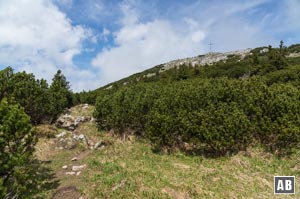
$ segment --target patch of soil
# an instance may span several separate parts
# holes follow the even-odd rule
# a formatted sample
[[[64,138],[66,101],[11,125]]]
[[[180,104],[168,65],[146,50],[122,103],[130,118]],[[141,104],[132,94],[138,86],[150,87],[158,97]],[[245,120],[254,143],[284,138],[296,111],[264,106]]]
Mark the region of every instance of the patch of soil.
[[[62,187],[57,190],[52,199],[84,199],[85,197],[84,198],[75,186],[64,186],[66,187]]]
[[[171,198],[178,199],[190,199],[189,195],[186,193],[174,190],[174,189],[167,187],[168,188],[164,188],[163,187],[162,192],[168,194]]]

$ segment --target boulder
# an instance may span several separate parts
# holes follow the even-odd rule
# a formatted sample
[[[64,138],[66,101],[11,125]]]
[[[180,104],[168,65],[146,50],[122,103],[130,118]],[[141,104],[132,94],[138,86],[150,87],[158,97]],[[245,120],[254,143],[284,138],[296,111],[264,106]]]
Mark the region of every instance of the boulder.
[[[75,125],[74,123],[75,119],[70,115],[68,114],[66,114],[58,118],[56,124],[58,127],[68,129],[73,130]]]

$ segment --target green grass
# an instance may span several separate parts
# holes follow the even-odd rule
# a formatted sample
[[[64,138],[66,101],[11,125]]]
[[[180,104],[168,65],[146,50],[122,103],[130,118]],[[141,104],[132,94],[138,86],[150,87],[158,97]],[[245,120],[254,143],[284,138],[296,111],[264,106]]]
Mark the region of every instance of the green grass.
[[[114,147],[92,153],[87,160],[88,168],[84,175],[87,185],[82,187],[82,191],[90,198],[101,198],[105,197],[112,198],[215,198],[276,198],[273,194],[273,175],[292,175],[299,176],[299,169],[293,169],[297,166],[296,155],[292,157],[280,159],[257,148],[252,149],[249,153],[251,157],[242,153],[229,157],[214,159],[210,159],[194,156],[187,156],[181,153],[167,155],[157,154],[152,152],[148,144],[140,141],[133,142],[119,142],[115,143]],[[119,188],[113,189],[119,185]]]

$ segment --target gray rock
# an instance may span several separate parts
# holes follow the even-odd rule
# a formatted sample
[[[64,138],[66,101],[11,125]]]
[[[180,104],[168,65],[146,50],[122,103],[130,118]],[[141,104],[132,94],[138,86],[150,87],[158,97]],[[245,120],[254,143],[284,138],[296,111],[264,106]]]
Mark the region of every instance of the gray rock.
[[[87,140],[85,135],[81,134],[80,135],[76,136],[78,135],[74,135],[73,138],[74,139],[78,141],[86,141]]]
[[[102,149],[106,146],[108,146],[114,144],[110,141],[106,140],[107,141],[100,141],[95,144],[93,148],[94,150],[98,149]]]
[[[83,116],[78,116],[75,120],[74,125],[76,126],[81,123],[84,122],[85,122],[85,117]]]
[[[65,175],[75,175],[77,173],[73,171],[70,172],[66,172]]]
[[[96,150],[97,149],[101,149],[105,147],[105,144],[101,141],[99,142],[98,142],[94,145],[93,149]]]
[[[79,141],[80,140],[81,140],[85,141],[86,139],[85,135],[81,134],[78,136]]]
[[[84,104],[82,108],[85,109],[89,108],[89,104]]]
[[[61,138],[59,141],[59,145],[65,149],[71,149],[75,148],[77,143],[76,142],[74,139],[70,138]]]
[[[263,48],[262,51],[261,49],[259,53],[261,54],[269,52],[269,49],[267,48]]]
[[[77,171],[75,172],[80,171],[81,171],[87,167],[87,166],[85,163],[84,165],[74,166],[72,166],[72,171]]]
[[[74,157],[70,160],[73,161],[77,161],[79,159],[76,157]]]
[[[61,138],[66,136],[68,134],[64,131],[56,135],[57,138]]]
[[[298,53],[291,53],[286,57],[300,57],[300,52],[296,52]]]
[[[202,55],[195,57],[183,59],[176,60],[163,64],[163,66],[159,72],[162,72],[179,66],[183,64],[190,64],[194,67],[196,65],[210,65],[219,61],[223,61],[225,62],[228,58],[229,55],[235,55],[240,56],[241,60],[242,59],[246,58],[244,57],[251,54],[251,49],[244,49],[246,50],[241,50],[223,53],[210,53],[203,55]],[[147,74],[146,73],[145,77],[150,76],[150,77],[154,75],[151,73]]]
[[[70,115],[66,114],[62,116],[58,118],[58,119],[56,123],[57,126],[62,128],[69,129],[73,129],[74,127],[74,118]]]

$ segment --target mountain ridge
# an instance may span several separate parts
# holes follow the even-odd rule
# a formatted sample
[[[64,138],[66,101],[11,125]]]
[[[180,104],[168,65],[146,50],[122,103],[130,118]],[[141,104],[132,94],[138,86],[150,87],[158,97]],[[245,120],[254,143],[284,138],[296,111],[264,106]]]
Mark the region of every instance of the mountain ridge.
[[[226,52],[222,53],[218,52],[211,52],[192,57],[190,57],[179,59],[172,60],[152,67],[148,69],[142,71],[121,79],[108,84],[104,86],[97,89],[96,90],[104,88],[104,89],[108,89],[112,88],[112,84],[113,84],[136,75],[142,74],[144,75],[142,76],[147,78],[152,77],[156,75],[156,72],[161,73],[173,68],[178,67],[182,65],[186,65],[191,64],[192,68],[193,67],[197,65],[202,66],[207,65],[211,65],[220,61],[226,61],[229,57],[234,56],[239,56],[241,60],[245,58],[246,56],[251,55],[252,48],[247,48],[247,49],[231,51]],[[122,82],[125,86],[128,82]],[[262,47],[263,49],[267,49],[266,47]]]

